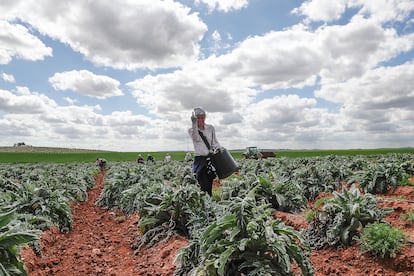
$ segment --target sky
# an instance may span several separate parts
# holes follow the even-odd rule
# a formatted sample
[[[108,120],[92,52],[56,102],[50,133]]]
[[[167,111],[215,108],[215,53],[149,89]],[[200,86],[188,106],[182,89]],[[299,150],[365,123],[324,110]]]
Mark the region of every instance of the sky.
[[[96,1],[74,0],[2,0],[0,4],[0,146],[11,146],[20,142],[34,146],[63,147],[120,151],[193,151],[193,146],[187,130],[191,127],[191,114],[194,107],[202,106],[207,112],[206,123],[214,125],[218,142],[227,149],[242,149],[250,145],[266,149],[340,149],[402,147],[414,146],[414,0],[408,0],[195,0],[102,0]]]

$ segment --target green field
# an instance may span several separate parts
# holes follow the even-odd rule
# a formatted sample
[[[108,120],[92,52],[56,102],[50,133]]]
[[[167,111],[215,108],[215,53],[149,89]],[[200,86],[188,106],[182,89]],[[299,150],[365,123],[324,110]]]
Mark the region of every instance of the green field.
[[[405,153],[414,154],[414,148],[379,148],[377,149],[355,149],[333,150],[285,150],[275,151],[278,157],[309,157],[317,156],[336,155],[348,155],[352,156],[359,155],[384,154],[393,153],[401,153],[401,154]]]
[[[103,158],[109,161],[115,162],[120,161],[135,161],[140,153],[146,160],[147,154],[153,155],[155,160],[159,161],[163,160],[167,152],[121,152],[99,151],[49,148],[41,148],[31,147],[30,150],[13,150],[12,148],[0,147],[0,163],[28,163],[49,162],[56,163],[79,162],[95,162],[96,158]],[[383,148],[379,149],[360,149],[338,150],[273,150],[277,157],[307,157],[333,155],[363,155],[376,154],[399,153],[414,153],[414,148]],[[185,151],[171,151],[172,160],[184,160],[185,155]],[[235,159],[242,158],[242,150],[235,150],[230,152]]]
[[[97,158],[103,158],[109,161],[115,162],[118,161],[135,161],[138,155],[138,152],[110,152],[104,151],[106,152],[0,152],[0,163],[26,163],[49,162],[57,163],[78,162],[95,162]],[[171,152],[170,154],[174,160],[184,160],[185,152]],[[163,160],[165,156],[166,152],[154,152],[150,154],[153,155],[156,160]],[[139,152],[146,159],[148,152]]]

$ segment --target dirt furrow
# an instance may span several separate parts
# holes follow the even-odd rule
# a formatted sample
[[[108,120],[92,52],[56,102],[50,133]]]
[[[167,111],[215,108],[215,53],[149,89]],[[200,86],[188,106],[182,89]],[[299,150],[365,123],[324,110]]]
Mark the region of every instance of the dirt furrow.
[[[94,205],[103,187],[104,174],[96,176],[96,187],[88,192],[88,201],[81,204],[72,204],[72,211],[73,224],[69,233],[61,233],[55,228],[45,231],[41,237],[42,256],[36,256],[31,248],[25,248],[21,253],[30,276],[58,275],[56,276],[82,275],[171,275],[175,269],[173,262],[177,249],[185,245],[186,241],[179,237],[174,237],[167,243],[145,250],[138,255],[134,255],[131,245],[139,233],[137,225],[138,218],[136,214],[124,218],[121,214]],[[162,257],[157,257],[161,251],[165,251]]]

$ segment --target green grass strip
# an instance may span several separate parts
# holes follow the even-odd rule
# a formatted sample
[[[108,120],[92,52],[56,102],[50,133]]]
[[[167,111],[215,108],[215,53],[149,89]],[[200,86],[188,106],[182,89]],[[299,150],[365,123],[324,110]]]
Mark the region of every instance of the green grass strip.
[[[147,154],[151,154],[155,159],[157,161],[163,161],[167,152],[110,152],[106,151],[100,152],[95,152],[0,152],[0,163],[36,163],[40,162],[57,163],[82,162],[95,162],[96,158],[103,158],[110,162],[129,161],[135,161],[138,155],[141,154],[146,161]],[[382,149],[361,149],[339,150],[274,150],[276,157],[287,157],[291,158],[323,156],[330,155],[366,155],[377,154],[400,153],[407,153],[414,154],[414,148],[384,148]],[[184,151],[171,151],[170,154],[173,160],[184,160],[186,152]],[[230,151],[235,160],[243,158],[243,151],[239,150]]]

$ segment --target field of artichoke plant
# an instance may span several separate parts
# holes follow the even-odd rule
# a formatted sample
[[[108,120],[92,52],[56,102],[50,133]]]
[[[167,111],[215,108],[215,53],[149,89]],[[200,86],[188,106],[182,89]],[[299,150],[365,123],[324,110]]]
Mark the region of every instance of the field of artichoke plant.
[[[105,171],[101,173],[93,164],[83,163],[53,164],[0,164],[0,275],[24,275],[28,269],[30,275],[61,275],[54,270],[61,261],[53,261],[42,267],[36,265],[49,251],[42,242],[41,234],[53,229],[57,240],[71,235],[81,223],[73,223],[72,210],[90,201],[90,191],[96,188],[95,175],[104,175],[102,186],[93,199],[94,212],[100,214],[102,220],[105,212],[110,214],[119,225],[127,225],[128,235],[132,235],[129,248],[133,256],[144,256],[130,273],[134,275],[148,275],[154,273],[161,275],[339,275],[343,274],[394,275],[409,275],[414,269],[414,189],[412,179],[414,172],[414,154],[383,154],[385,155],[308,157],[304,158],[275,158],[259,160],[237,160],[240,171],[224,180],[216,181],[212,198],[201,192],[191,172],[191,164],[183,161],[162,162],[158,161],[154,164],[137,164],[133,162],[109,162]],[[156,256],[157,252],[150,249],[172,240],[177,241],[177,237],[185,242],[167,254],[173,255],[168,269],[161,270],[156,262],[150,268],[141,262]],[[114,253],[115,244],[110,250],[99,248],[87,248],[77,245],[78,251],[74,255],[78,262],[82,261],[82,251],[92,250],[95,260],[103,259],[88,275],[110,275],[123,270],[111,268],[103,252]],[[22,258],[20,252],[21,247],[29,248],[39,257]],[[41,274],[40,270],[48,268],[50,274]],[[77,274],[73,267],[67,273]],[[89,225],[97,230],[98,225]]]

